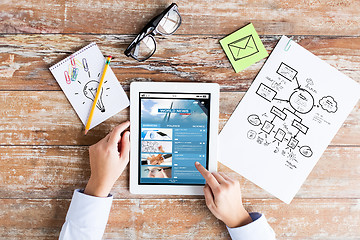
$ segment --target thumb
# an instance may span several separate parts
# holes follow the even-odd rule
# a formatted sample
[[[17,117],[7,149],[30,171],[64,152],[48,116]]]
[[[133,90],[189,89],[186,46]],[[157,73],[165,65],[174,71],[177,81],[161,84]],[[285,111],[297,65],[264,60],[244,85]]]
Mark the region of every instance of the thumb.
[[[130,123],[129,121],[126,121],[114,128],[109,137],[109,143],[112,144],[116,145],[120,142],[121,138],[121,134],[125,129],[129,127]]]
[[[120,153],[120,158],[126,161],[127,162],[129,161],[130,143],[130,133],[129,131],[125,131],[121,140]]]

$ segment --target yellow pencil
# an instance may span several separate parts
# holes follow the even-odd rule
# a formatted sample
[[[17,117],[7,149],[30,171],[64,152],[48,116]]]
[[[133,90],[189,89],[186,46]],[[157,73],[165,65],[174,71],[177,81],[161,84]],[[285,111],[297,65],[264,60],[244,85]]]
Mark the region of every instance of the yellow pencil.
[[[91,123],[92,119],[95,109],[96,105],[100,95],[101,90],[104,80],[106,72],[107,69],[110,63],[112,57],[110,56],[108,56],[106,60],[106,61],[101,78],[97,89],[96,95],[93,102],[92,106],[87,122],[85,129],[85,135],[86,135],[90,128]]]

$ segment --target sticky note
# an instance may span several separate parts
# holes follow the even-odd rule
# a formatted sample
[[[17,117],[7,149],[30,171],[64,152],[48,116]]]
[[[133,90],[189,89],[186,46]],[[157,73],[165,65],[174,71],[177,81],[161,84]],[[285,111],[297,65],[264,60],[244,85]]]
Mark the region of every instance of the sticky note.
[[[259,37],[252,23],[251,23],[231,34],[220,40],[221,45],[232,65],[236,73],[246,68],[260,60],[268,56],[268,54]]]

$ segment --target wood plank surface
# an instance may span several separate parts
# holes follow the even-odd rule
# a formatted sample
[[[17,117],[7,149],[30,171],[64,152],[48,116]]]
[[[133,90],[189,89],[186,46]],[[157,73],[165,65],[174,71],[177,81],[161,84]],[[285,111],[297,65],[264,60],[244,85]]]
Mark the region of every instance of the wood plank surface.
[[[83,125],[48,69],[52,65],[93,41],[97,42],[103,54],[116,56],[111,67],[128,94],[129,84],[134,81],[216,82],[221,86],[220,131],[249,87],[266,60],[262,60],[239,73],[234,72],[219,43],[220,39],[250,22],[254,24],[266,49],[270,53],[282,35],[286,35],[360,84],[360,0],[273,1],[261,0],[232,0],[222,1],[208,0],[177,0],[183,22],[174,36],[156,36],[157,50],[154,56],[144,63],[139,63],[122,53],[134,37],[150,19],[161,12],[172,1],[130,1],[94,0],[90,1],[56,0],[43,1],[29,0],[1,0],[0,5],[0,227],[0,239],[57,239],[74,189],[85,187],[90,174],[88,159],[88,146],[95,143],[107,134],[113,127],[129,118],[129,109],[124,110],[90,131],[88,136],[83,136]],[[360,103],[359,101],[289,206],[285,204],[222,164],[218,163],[218,170],[240,181],[246,209],[264,213],[277,235],[277,240],[360,240]],[[133,195],[129,193],[128,166],[113,188],[114,200],[104,238],[111,239],[229,239],[226,227],[209,212],[202,196]]]
[[[129,119],[129,108],[122,111],[91,130],[87,136],[82,135],[84,127],[62,91],[0,91],[0,104],[6,107],[1,109],[0,122],[0,145],[90,145],[95,143],[102,138],[114,127],[125,120]],[[357,104],[331,143],[333,145],[360,145],[360,102]],[[219,131],[223,127],[228,119],[243,96],[243,92],[221,92],[220,99]]]
[[[222,91],[246,91],[263,65],[265,60],[261,61],[238,73],[234,72],[219,43],[224,36],[203,35],[162,37],[158,38],[158,47],[154,56],[144,63],[139,63],[131,58],[126,57],[123,53],[134,36],[124,35],[34,35],[0,35],[0,90],[59,90],[60,88],[48,68],[91,42],[96,41],[104,55],[112,54],[115,58],[112,62],[111,66],[115,74],[125,89],[129,91],[129,84],[133,81],[174,81],[197,82],[215,82],[220,84]],[[360,37],[331,37],[293,36],[293,40],[313,53],[351,78],[360,83]],[[274,47],[281,36],[262,36],[261,38],[269,53]]]
[[[206,207],[203,199],[124,199],[122,200],[114,200],[104,238],[111,239],[229,239],[225,225],[214,217]],[[295,199],[292,205],[287,205],[277,200],[252,199],[244,201],[247,211],[256,211],[264,213],[277,235],[277,240],[286,240],[290,239],[301,240],[309,240],[313,239],[320,240],[328,239],[355,240],[360,236],[360,229],[357,224],[360,220],[360,201],[355,199]],[[0,221],[0,238],[7,239],[19,239],[25,236],[29,239],[55,239],[60,232],[70,200],[54,199],[0,199],[0,213],[2,217]]]
[[[200,0],[177,1],[183,20],[177,34],[227,34],[250,22],[254,24],[260,34],[271,35],[275,34],[308,35],[359,35],[360,29],[360,2],[356,0],[340,0],[296,1],[280,0],[276,1],[258,0],[247,0],[243,1],[233,0],[220,2],[215,0],[204,1]],[[119,34],[137,34],[145,25],[150,20],[170,5],[171,1],[143,1],[139,0],[127,1],[96,0],[92,1],[86,1],[64,0],[60,1],[52,0],[39,3],[35,0],[21,0],[17,1],[3,0],[0,5],[0,32],[7,33],[96,33]]]
[[[88,147],[84,146],[76,146],[72,147],[66,146],[0,146],[0,196],[3,198],[49,198],[53,199],[58,198],[71,198],[73,190],[77,188],[85,188],[88,179],[90,175],[90,169],[88,161]],[[360,146],[358,147],[329,147],[319,161],[297,194],[295,198],[360,198]],[[274,197],[219,162],[218,170],[240,181],[244,198],[259,198],[268,199]],[[115,198],[123,199],[132,198],[160,198],[156,195],[138,195],[130,194],[128,190],[128,180],[129,176],[127,168],[116,183],[112,191]],[[172,195],[168,196],[161,196],[161,198],[199,198],[199,196],[176,196]]]

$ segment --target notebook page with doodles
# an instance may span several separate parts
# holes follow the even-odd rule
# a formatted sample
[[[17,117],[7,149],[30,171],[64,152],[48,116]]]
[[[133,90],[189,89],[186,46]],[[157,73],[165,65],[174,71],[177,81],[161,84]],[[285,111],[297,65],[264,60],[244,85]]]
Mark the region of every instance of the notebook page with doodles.
[[[224,127],[219,136],[220,161],[286,203],[290,203],[293,198],[341,126],[356,104],[360,96],[360,85],[299,45],[283,35],[247,92]]]
[[[58,83],[76,112],[83,124],[85,125],[91,109],[94,100],[105,63],[105,59],[96,43],[91,43],[58,63],[49,68]],[[129,101],[127,96],[112,70],[110,65],[105,76],[104,82],[101,90],[99,99],[97,103],[90,129],[94,127],[129,106]]]

